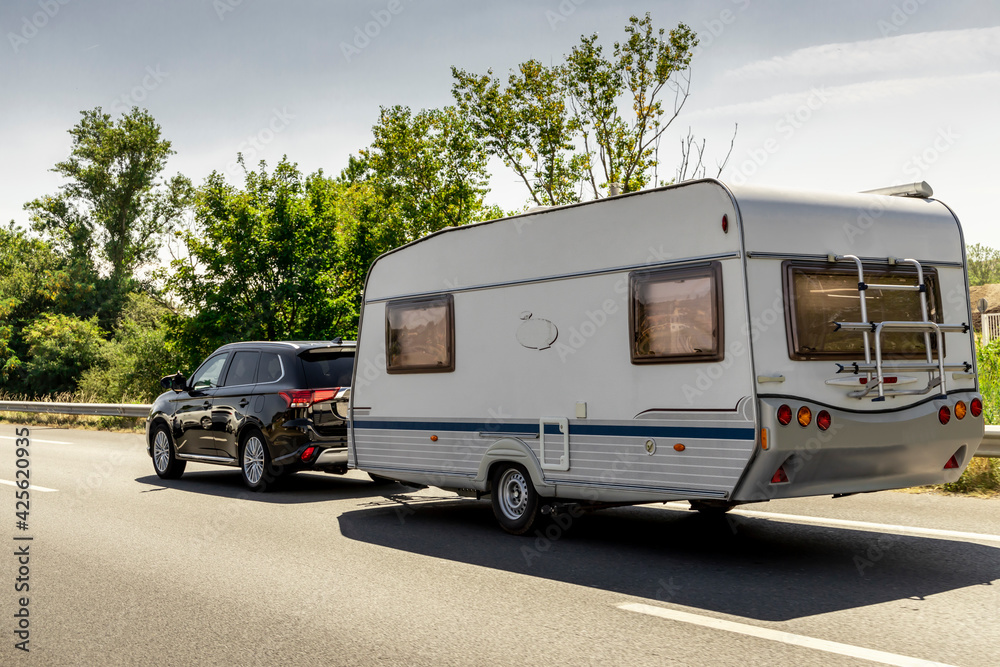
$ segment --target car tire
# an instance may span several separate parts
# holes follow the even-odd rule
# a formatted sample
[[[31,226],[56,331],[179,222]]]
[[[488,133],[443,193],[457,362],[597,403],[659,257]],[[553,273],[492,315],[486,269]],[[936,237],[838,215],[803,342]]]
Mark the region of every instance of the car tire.
[[[540,516],[540,499],[525,468],[519,464],[503,463],[495,468],[491,481],[491,501],[494,514],[501,527],[507,532],[516,535],[524,535],[538,523]]]
[[[245,485],[251,490],[257,492],[263,492],[272,487],[279,477],[272,464],[269,450],[266,439],[261,432],[255,429],[249,429],[242,437],[239,451],[241,471]]]
[[[186,468],[186,461],[177,459],[174,445],[167,426],[161,423],[153,430],[151,450],[155,473],[162,479],[175,479],[180,478]]]

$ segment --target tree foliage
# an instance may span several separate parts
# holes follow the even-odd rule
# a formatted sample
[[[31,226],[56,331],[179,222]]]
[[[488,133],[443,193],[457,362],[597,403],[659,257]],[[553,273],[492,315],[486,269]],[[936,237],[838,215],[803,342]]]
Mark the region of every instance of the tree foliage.
[[[1000,250],[980,244],[974,244],[967,247],[967,257],[969,281],[970,285],[978,285],[1000,283]]]
[[[317,173],[305,179],[295,165],[284,158],[269,174],[263,161],[257,171],[245,171],[245,184],[242,190],[228,184],[220,173],[214,171],[197,191],[194,227],[182,233],[189,257],[173,261],[165,283],[185,308],[185,316],[174,318],[172,337],[192,363],[220,344],[240,340],[325,339],[353,331],[357,314],[350,300],[344,300],[339,282],[338,223],[343,214],[340,198],[346,186]]]
[[[351,158],[340,179],[349,184],[367,182],[371,188],[369,195],[377,197],[391,214],[398,217],[399,233],[392,241],[397,245],[447,227],[461,225],[494,213],[484,202],[488,177],[486,168],[488,156],[484,147],[475,137],[469,122],[453,107],[412,112],[407,106],[381,107],[379,121],[373,128],[373,143]]]
[[[78,380],[82,373],[94,363],[98,357],[103,339],[96,317],[84,319],[71,315],[44,313],[25,328],[25,340],[29,346],[28,351],[29,359],[25,364],[26,384],[34,394],[41,395],[72,391],[76,389]]]
[[[154,259],[161,245],[164,232],[169,231],[188,203],[192,187],[188,179],[179,174],[164,183],[158,179],[173,151],[170,142],[161,137],[161,128],[147,111],[134,108],[116,121],[98,107],[83,113],[81,121],[69,131],[73,139],[70,156],[51,170],[68,179],[58,193],[36,199],[26,204],[34,229],[45,234],[59,251],[76,260],[95,262],[118,292],[126,290],[136,271]]]
[[[654,28],[649,13],[641,18],[632,15],[625,29],[626,39],[614,43],[609,57],[595,34],[583,37],[561,64],[546,66],[536,60],[527,60],[510,73],[504,85],[490,70],[482,76],[453,67],[453,95],[461,111],[470,118],[474,130],[492,155],[497,156],[521,178],[534,204],[564,204],[581,200],[585,184],[596,198],[614,182],[625,192],[637,191],[656,179],[658,163],[657,152],[662,135],[679,114],[689,94],[691,54],[698,41],[694,32],[682,22],[670,31]]]

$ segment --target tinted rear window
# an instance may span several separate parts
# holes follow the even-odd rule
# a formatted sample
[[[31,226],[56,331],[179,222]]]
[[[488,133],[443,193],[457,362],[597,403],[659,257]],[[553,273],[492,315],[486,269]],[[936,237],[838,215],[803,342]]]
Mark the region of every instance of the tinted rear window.
[[[341,387],[350,386],[354,362],[354,355],[350,353],[330,352],[306,353],[301,356],[307,388],[311,389]]]

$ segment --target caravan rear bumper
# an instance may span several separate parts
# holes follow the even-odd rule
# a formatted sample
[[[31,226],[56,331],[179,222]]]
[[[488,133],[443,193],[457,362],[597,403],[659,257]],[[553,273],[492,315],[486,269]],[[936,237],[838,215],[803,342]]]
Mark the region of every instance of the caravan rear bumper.
[[[736,502],[753,502],[781,498],[864,492],[950,482],[957,480],[977,449],[984,432],[984,420],[969,413],[959,420],[955,415],[955,406],[960,399],[967,406],[979,395],[971,391],[960,391],[907,408],[878,411],[849,411],[800,400],[784,398],[765,398],[760,401],[761,427],[767,429],[767,450],[759,443],[757,454],[732,497]],[[800,426],[794,416],[789,425],[781,425],[777,418],[778,407],[784,404],[790,406],[795,414],[802,405],[811,409],[813,418],[807,427]],[[820,431],[815,418],[824,409],[832,416],[832,423],[828,430]],[[947,424],[942,424],[938,415],[941,406],[947,406],[953,415]],[[954,454],[958,468],[944,468]],[[780,467],[784,475],[775,475]]]

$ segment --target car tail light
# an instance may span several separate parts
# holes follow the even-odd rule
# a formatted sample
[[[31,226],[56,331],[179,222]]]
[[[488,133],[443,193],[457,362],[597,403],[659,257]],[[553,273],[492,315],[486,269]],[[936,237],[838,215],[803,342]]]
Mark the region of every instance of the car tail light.
[[[812,414],[810,409],[806,406],[799,407],[797,414],[797,420],[799,424],[803,427],[808,426],[811,422],[812,418]]]
[[[777,413],[777,419],[781,425],[788,425],[792,418],[792,412],[791,408],[787,405],[783,404],[778,408]]]
[[[825,431],[829,429],[832,424],[832,418],[829,412],[823,409],[817,416],[816,422],[819,429]]]
[[[974,398],[970,404],[970,411],[973,417],[979,417],[982,412],[982,401],[978,398]]]
[[[334,388],[330,389],[310,390],[291,390],[279,392],[286,401],[288,408],[304,408],[309,407],[315,403],[332,400],[340,390],[340,388]]]
[[[300,458],[304,463],[310,460],[316,448],[311,446],[305,449],[302,453]]]
[[[954,410],[954,414],[956,418],[960,420],[964,418],[967,413],[967,409],[966,404],[962,401],[958,401],[955,406]]]
[[[942,425],[946,424],[950,421],[951,415],[950,409],[946,406],[942,406],[939,410],[938,414],[939,420]]]
[[[785,483],[789,481],[785,472],[783,469],[783,466],[779,466],[779,467],[772,476],[771,481],[772,484]]]

